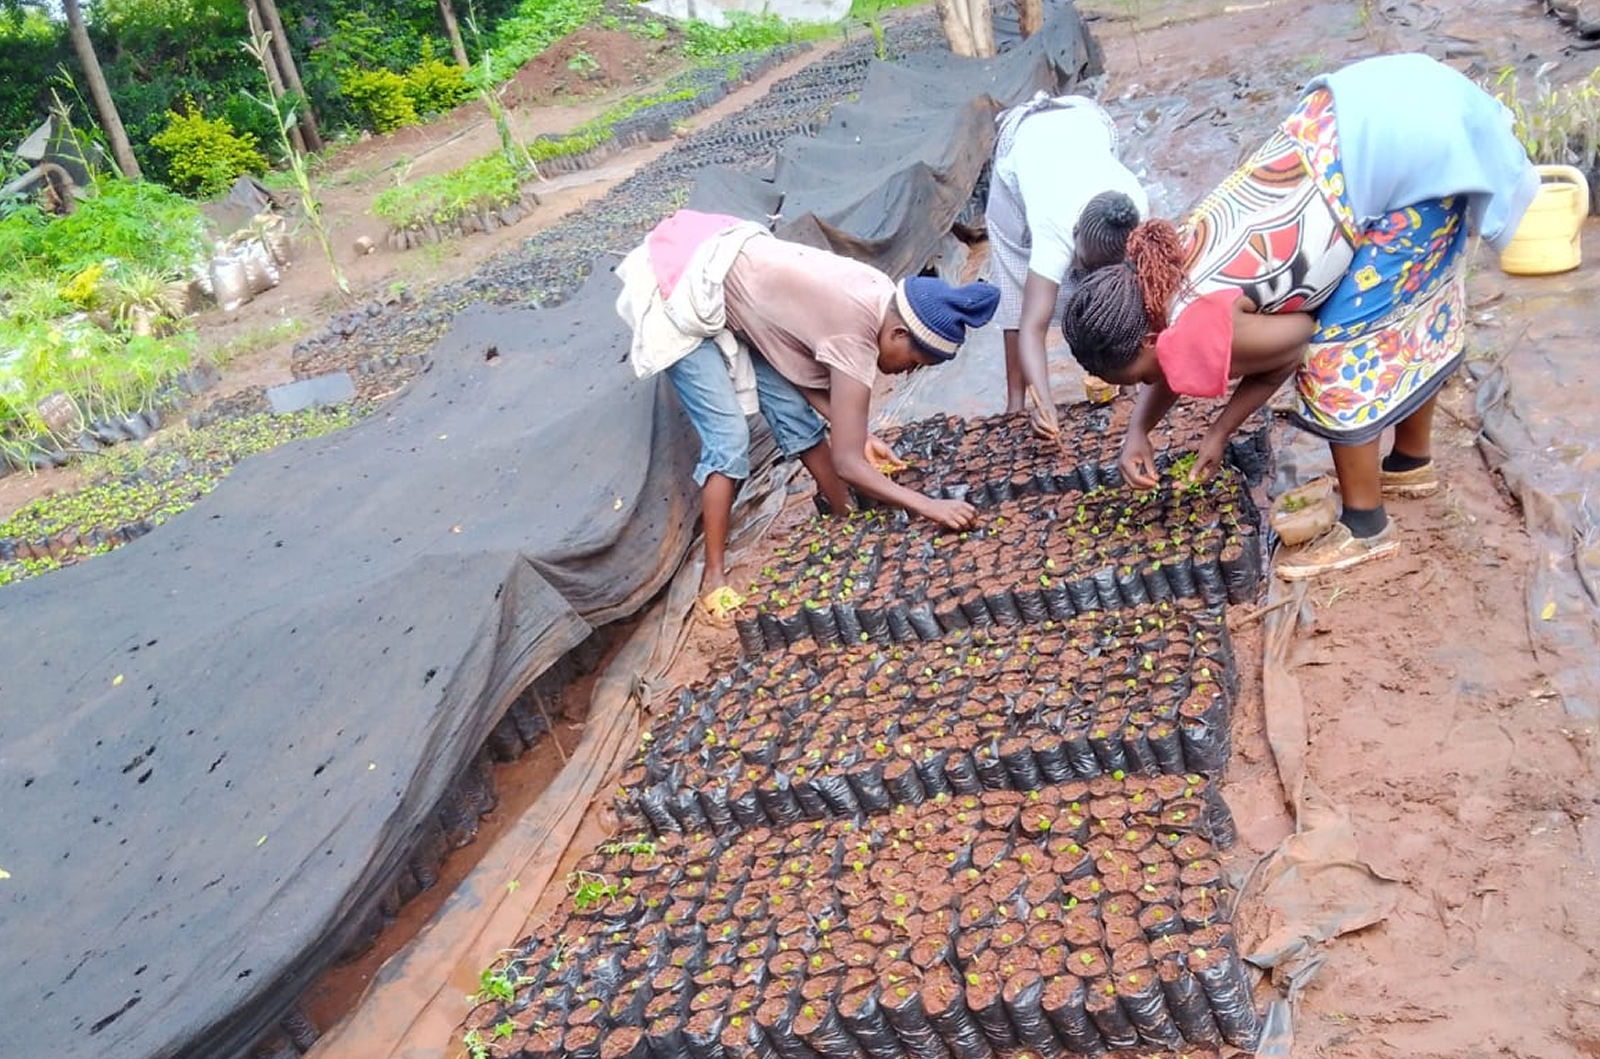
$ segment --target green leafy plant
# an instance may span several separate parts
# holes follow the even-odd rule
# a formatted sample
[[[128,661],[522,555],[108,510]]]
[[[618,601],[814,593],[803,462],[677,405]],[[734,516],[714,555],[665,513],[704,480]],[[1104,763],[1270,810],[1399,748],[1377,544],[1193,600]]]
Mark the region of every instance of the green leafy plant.
[[[521,196],[521,179],[502,153],[497,153],[477,160],[459,168],[386,190],[374,198],[372,213],[396,228],[418,227],[426,223],[446,224],[479,209],[498,208],[519,200]]]
[[[467,83],[464,70],[452,63],[447,63],[434,56],[431,42],[425,40],[420,61],[405,72],[404,87],[416,114],[441,114],[449,111],[472,96],[474,90]]]
[[[589,52],[580,50],[572,55],[567,62],[567,67],[570,71],[586,76],[593,74],[600,69],[600,63]]]
[[[210,197],[226,190],[236,178],[245,173],[260,173],[268,166],[252,134],[236,132],[229,122],[221,118],[206,118],[197,109],[184,113],[168,110],[166,127],[151,137],[151,145],[166,158],[169,182],[179,191]]]
[[[408,90],[407,78],[387,69],[368,70],[356,69],[347,71],[341,78],[340,87],[345,97],[367,127],[380,134],[385,134],[418,121],[417,109]]]
[[[767,50],[788,43],[817,39],[834,31],[834,27],[827,23],[788,22],[775,14],[767,13],[755,14],[730,11],[726,16],[726,25],[721,27],[700,21],[684,22],[685,53],[691,57],[704,58]]]
[[[1512,112],[1513,131],[1533,162],[1544,164],[1569,164],[1588,169],[1600,168],[1600,67],[1593,70],[1587,78],[1559,87],[1553,86],[1542,77],[1535,78],[1531,88],[1525,88],[1511,67],[1506,67],[1487,88]]]
[[[590,871],[579,870],[570,874],[566,881],[567,891],[572,897],[574,907],[580,912],[603,903],[617,893],[617,887],[602,876]]]

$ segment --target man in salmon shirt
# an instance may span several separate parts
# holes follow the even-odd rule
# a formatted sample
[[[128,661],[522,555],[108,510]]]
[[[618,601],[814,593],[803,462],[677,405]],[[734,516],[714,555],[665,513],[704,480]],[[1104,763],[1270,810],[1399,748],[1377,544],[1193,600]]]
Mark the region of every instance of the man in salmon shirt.
[[[998,289],[982,282],[956,287],[929,276],[896,281],[871,266],[828,252],[778,239],[761,226],[727,216],[680,210],[657,226],[616,270],[625,287],[617,308],[634,332],[631,361],[639,378],[665,370],[702,442],[695,476],[702,489],[706,566],[701,587],[701,614],[717,625],[728,625],[743,600],[726,583],[725,550],[728,522],[738,485],[749,473],[747,416],[759,407],[783,456],[801,459],[831,512],[849,510],[849,488],[954,530],[971,526],[976,510],[965,501],[936,499],[896,484],[878,468],[899,465],[890,448],[867,432],[872,388],[878,374],[900,374],[954,359],[971,328],[987,324],[998,303]]]

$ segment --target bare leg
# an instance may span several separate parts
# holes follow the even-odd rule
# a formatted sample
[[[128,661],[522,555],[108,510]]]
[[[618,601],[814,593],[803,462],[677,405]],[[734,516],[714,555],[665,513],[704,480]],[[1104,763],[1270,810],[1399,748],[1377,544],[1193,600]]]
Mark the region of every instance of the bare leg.
[[[1368,535],[1359,531],[1360,527],[1352,524],[1352,517],[1383,511],[1382,497],[1379,470],[1379,440],[1375,439],[1362,445],[1330,445],[1345,514],[1343,520],[1358,537]],[[1380,530],[1384,519],[1378,518]]]
[[[1026,384],[1021,365],[1018,336],[1019,332],[1013,329],[1003,330],[1003,339],[1006,374],[1006,413],[1022,411],[1026,408],[1025,399]]]
[[[1436,394],[1420,406],[1410,415],[1396,425],[1392,452],[1416,459],[1430,459],[1432,426],[1438,394]]]
[[[725,553],[731,511],[738,485],[735,481],[719,473],[711,473],[706,479],[702,489],[703,523],[705,558],[705,566],[701,586],[701,595],[726,584],[727,579]]]
[[[799,459],[815,480],[819,491],[833,513],[840,515],[848,513],[851,508],[849,491],[834,468],[829,442],[824,441],[800,454]]]

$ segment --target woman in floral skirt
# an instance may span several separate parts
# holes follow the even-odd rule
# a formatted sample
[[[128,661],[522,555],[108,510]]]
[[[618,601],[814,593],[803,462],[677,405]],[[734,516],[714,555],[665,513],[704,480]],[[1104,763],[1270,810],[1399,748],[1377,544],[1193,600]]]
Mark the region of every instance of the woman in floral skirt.
[[[1439,488],[1429,438],[1438,389],[1463,359],[1469,229],[1498,249],[1508,243],[1538,186],[1538,175],[1513,133],[1506,109],[1458,72],[1421,54],[1369,58],[1311,82],[1298,105],[1261,149],[1202,201],[1181,229],[1162,221],[1145,222],[1128,237],[1126,260],[1084,276],[1062,312],[1063,334],[1084,369],[1115,383],[1145,382],[1122,449],[1121,470],[1131,486],[1148,488],[1157,481],[1149,435],[1180,395],[1218,397],[1239,382],[1199,449],[1193,473],[1203,477],[1219,465],[1228,437],[1292,375],[1296,381],[1295,422],[1330,441],[1342,499],[1343,513],[1331,531],[1278,563],[1281,577],[1301,579],[1395,554],[1400,542],[1383,506],[1384,496],[1425,497]],[[1380,460],[1380,435],[1392,426],[1394,445]]]

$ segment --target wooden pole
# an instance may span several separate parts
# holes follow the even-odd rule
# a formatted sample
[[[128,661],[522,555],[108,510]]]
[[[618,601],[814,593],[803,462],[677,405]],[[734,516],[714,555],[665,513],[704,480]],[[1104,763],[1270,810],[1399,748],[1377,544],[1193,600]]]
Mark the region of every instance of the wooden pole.
[[[970,57],[976,54],[967,8],[968,0],[936,0],[936,7],[944,34],[953,54],[963,57]]]
[[[974,47],[974,54],[978,57],[992,57],[996,54],[991,0],[970,0],[970,23]]]

